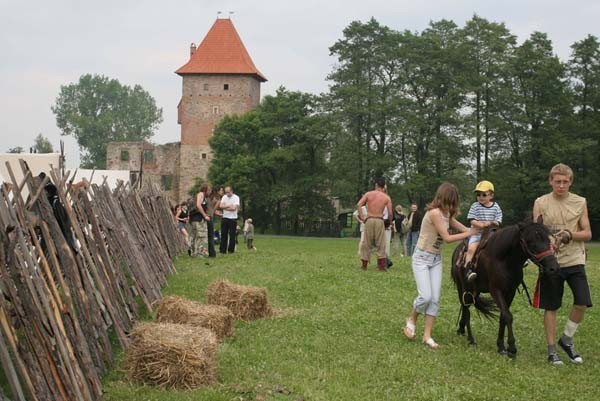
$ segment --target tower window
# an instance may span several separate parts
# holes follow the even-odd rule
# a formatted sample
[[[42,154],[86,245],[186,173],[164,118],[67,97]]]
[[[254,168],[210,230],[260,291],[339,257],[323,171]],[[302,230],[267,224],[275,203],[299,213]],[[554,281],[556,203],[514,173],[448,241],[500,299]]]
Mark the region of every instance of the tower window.
[[[172,189],[172,176],[170,175],[162,175],[161,177],[162,185],[165,191],[168,191]]]
[[[153,151],[151,150],[147,150],[145,151],[144,152],[144,162],[147,163],[152,163],[154,158],[153,157]]]
[[[225,91],[229,90],[229,84],[224,84],[224,89]]]
[[[127,150],[121,150],[121,154],[120,157],[121,161],[125,161],[123,162],[129,161],[129,151]]]
[[[202,159],[206,159],[207,158],[207,154],[206,153],[202,153],[201,156]]]
[[[217,106],[213,106],[213,114],[219,114],[219,107]]]
[[[204,91],[208,91],[209,90],[209,86],[206,82],[203,87],[204,89]]]

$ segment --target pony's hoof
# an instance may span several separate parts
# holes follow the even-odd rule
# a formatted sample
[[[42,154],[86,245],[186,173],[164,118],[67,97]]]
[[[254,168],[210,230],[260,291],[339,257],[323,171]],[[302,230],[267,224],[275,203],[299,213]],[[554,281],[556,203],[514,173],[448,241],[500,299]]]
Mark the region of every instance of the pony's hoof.
[[[468,343],[468,345],[473,347],[477,346],[477,343],[473,340],[469,340]]]
[[[456,331],[456,334],[460,336],[465,336],[465,332],[464,330],[460,330],[460,329]]]
[[[508,354],[508,352],[504,349],[500,350],[498,352],[500,356],[507,356]]]
[[[512,352],[511,351],[507,351],[506,355],[507,355],[509,359],[515,360],[517,355],[516,351]]]

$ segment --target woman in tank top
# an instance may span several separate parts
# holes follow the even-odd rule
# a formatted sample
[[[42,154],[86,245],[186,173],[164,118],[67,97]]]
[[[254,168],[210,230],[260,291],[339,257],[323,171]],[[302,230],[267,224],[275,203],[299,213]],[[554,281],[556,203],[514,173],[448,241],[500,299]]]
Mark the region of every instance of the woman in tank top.
[[[406,320],[406,325],[403,333],[411,340],[416,337],[416,325],[419,315],[425,314],[425,324],[423,336],[423,343],[434,350],[440,346],[434,341],[431,335],[439,307],[442,278],[442,266],[441,255],[443,243],[459,241],[474,234],[477,230],[469,229],[455,219],[460,207],[460,202],[457,188],[453,184],[443,183],[438,187],[435,197],[431,203],[427,205],[427,212],[423,218],[417,243],[412,259],[412,267],[418,293],[413,303],[413,307],[410,315]],[[448,231],[450,227],[460,233],[451,235]]]

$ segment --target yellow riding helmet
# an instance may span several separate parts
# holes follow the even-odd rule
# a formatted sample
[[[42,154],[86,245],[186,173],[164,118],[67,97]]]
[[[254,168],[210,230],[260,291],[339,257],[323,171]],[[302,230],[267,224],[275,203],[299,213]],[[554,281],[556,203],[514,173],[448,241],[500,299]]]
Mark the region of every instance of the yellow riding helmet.
[[[489,181],[485,180],[478,183],[474,191],[475,192],[486,192],[490,191],[494,192],[494,185]]]

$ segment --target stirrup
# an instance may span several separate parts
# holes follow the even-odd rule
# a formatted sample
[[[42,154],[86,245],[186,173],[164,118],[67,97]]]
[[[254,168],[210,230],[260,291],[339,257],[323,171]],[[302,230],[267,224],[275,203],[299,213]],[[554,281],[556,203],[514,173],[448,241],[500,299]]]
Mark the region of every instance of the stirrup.
[[[462,304],[465,306],[470,306],[474,304],[475,302],[475,296],[472,292],[468,291],[464,291],[462,294]],[[466,297],[468,294],[471,298],[471,302],[466,302]]]

